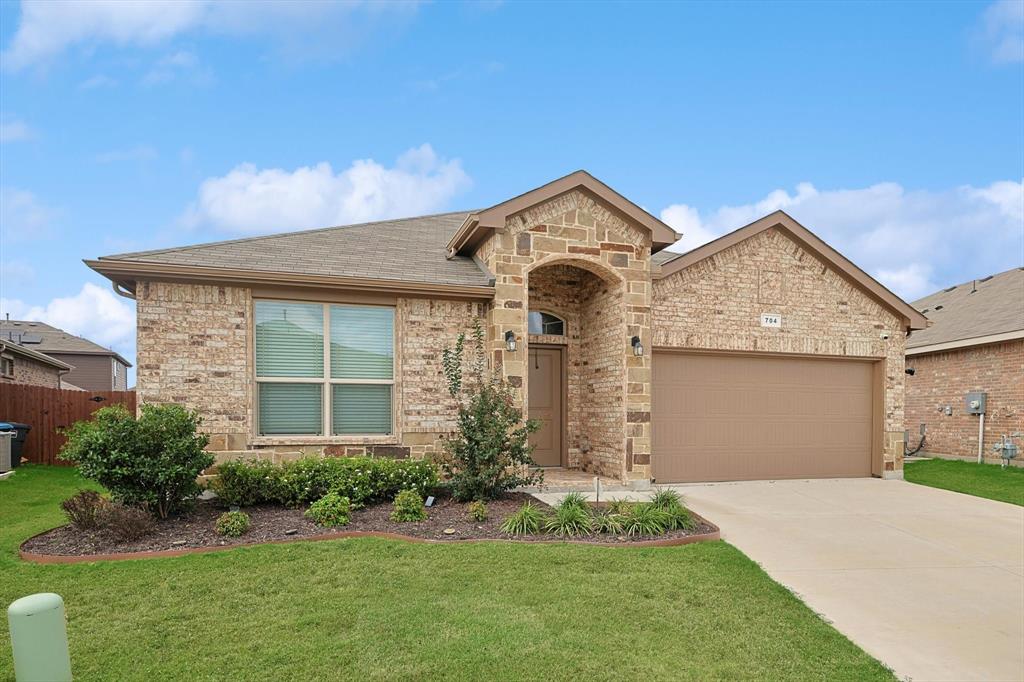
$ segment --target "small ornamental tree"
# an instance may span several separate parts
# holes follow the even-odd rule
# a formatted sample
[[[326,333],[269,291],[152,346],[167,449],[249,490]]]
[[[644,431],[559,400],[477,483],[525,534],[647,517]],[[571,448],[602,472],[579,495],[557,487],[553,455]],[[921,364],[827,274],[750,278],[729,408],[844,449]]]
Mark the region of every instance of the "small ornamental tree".
[[[109,490],[114,500],[128,506],[145,507],[163,519],[200,493],[197,476],[214,462],[214,457],[204,450],[209,437],[196,431],[200,421],[197,413],[175,404],[160,405],[143,405],[138,420],[121,405],[103,408],[95,412],[90,420],[80,421],[63,431],[67,439],[59,458],[76,462],[83,477],[96,481]]]
[[[458,403],[457,432],[445,442],[445,456],[441,464],[453,497],[460,502],[495,499],[509,489],[541,482],[543,473],[530,467],[536,466],[531,456],[532,448],[528,443],[529,435],[540,427],[535,420],[524,420],[521,410],[514,405],[512,388],[499,374],[487,371],[483,331],[480,320],[475,319],[473,329],[473,355],[468,381],[464,381],[465,334],[460,334],[453,348],[444,350],[442,360],[449,393]]]

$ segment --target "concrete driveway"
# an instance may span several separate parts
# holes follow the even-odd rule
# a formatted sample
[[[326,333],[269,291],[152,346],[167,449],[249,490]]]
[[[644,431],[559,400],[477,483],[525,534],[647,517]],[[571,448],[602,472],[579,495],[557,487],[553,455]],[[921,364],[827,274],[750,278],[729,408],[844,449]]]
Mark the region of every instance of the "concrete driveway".
[[[689,507],[721,526],[723,538],[740,549],[860,646],[894,670],[898,677],[916,680],[1024,680],[1024,508],[896,480],[842,479],[708,484],[677,486]]]

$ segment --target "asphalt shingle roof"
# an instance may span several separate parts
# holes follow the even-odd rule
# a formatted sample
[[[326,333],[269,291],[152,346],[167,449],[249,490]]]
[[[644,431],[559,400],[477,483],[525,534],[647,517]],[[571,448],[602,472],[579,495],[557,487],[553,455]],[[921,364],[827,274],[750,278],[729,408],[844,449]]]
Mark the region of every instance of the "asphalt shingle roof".
[[[967,282],[932,294],[912,303],[915,308],[927,316],[933,325],[926,329],[914,331],[908,339],[907,348],[914,348],[1024,330],[1024,267],[1014,269],[986,278]]]
[[[82,337],[76,336],[63,330],[38,321],[0,320],[0,341],[11,342],[44,354],[83,354],[116,356],[130,366],[118,353]]]
[[[359,277],[421,283],[475,286],[491,286],[490,276],[480,268],[472,258],[462,257],[447,258],[446,243],[467,218],[468,211],[327,228],[157,250],[104,256],[100,260],[119,260],[174,265],[209,267],[328,276]]]

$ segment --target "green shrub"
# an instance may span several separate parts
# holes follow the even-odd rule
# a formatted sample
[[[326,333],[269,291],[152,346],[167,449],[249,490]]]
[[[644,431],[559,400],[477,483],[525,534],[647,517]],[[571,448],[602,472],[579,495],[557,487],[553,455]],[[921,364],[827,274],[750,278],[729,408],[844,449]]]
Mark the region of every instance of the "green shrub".
[[[304,515],[318,525],[324,527],[335,527],[347,525],[350,521],[351,507],[349,499],[336,493],[330,492],[311,504]]]
[[[550,533],[565,537],[588,535],[592,530],[592,521],[588,508],[575,504],[566,504],[562,503],[555,507],[554,512],[545,522],[545,530]]]
[[[248,507],[268,501],[276,497],[279,484],[278,479],[281,469],[268,461],[263,460],[249,463],[237,461],[219,464],[216,469],[217,475],[211,482],[209,487],[218,497],[219,502],[226,506]]]
[[[98,527],[112,534],[120,540],[129,542],[137,540],[151,533],[155,528],[155,522],[152,514],[144,508],[134,507],[118,503],[110,503],[103,506],[98,513],[97,518]]]
[[[592,527],[594,531],[598,533],[618,535],[624,533],[623,516],[609,511],[601,511],[594,514],[592,521]]]
[[[109,501],[97,492],[90,490],[83,490],[63,501],[61,507],[70,523],[78,529],[91,530],[98,527],[100,514]]]
[[[652,497],[651,504],[665,513],[666,517],[666,530],[691,529],[696,528],[696,521],[690,511],[683,506],[682,499],[679,493],[670,489],[661,489]]]
[[[508,535],[521,535],[534,534],[539,532],[544,522],[544,515],[538,507],[527,501],[515,512],[507,517],[501,526],[501,530]]]
[[[478,522],[483,522],[487,520],[488,516],[488,510],[486,505],[483,501],[478,500],[468,503],[467,512],[471,519]]]
[[[666,531],[669,520],[667,513],[650,503],[635,503],[623,517],[623,526],[626,533],[631,536],[640,535],[660,535]]]
[[[459,334],[453,349],[446,348],[443,353],[443,368],[450,395],[458,401],[457,426],[456,433],[444,442],[445,456],[442,462],[442,468],[447,478],[446,484],[457,501],[494,500],[507,490],[541,481],[542,477],[531,456],[532,448],[528,443],[529,435],[540,427],[535,420],[524,420],[521,409],[515,406],[512,387],[499,374],[486,372],[487,360],[484,347],[484,333],[479,319],[475,319],[473,330],[475,351],[470,373],[470,381],[463,385],[463,353],[466,334]]]
[[[391,500],[402,490],[411,489],[426,494],[438,485],[438,470],[433,463],[423,460],[399,460],[366,457],[336,458],[309,457],[277,466],[266,462],[227,462],[218,466],[218,477],[210,486],[227,505],[249,506],[261,503],[277,503],[292,507],[307,505],[333,492],[349,498],[353,507],[360,507],[370,503]]]
[[[213,456],[204,450],[209,438],[196,432],[201,420],[196,413],[176,404],[143,405],[138,420],[121,405],[103,408],[95,412],[92,419],[78,422],[63,431],[68,439],[60,454],[61,459],[76,462],[82,475],[103,485],[115,501],[131,506],[144,506],[163,518],[176,511],[201,491],[196,477],[214,462]]]
[[[215,525],[216,532],[220,535],[228,537],[239,537],[247,532],[250,526],[250,518],[246,513],[239,511],[229,511],[220,515],[217,519]]]
[[[557,506],[573,506],[588,510],[590,506],[586,498],[582,493],[575,491],[566,494],[559,502]]]
[[[390,516],[390,520],[398,522],[413,522],[422,521],[427,519],[427,514],[424,505],[424,499],[417,491],[409,489],[401,491],[394,499],[393,510]]]

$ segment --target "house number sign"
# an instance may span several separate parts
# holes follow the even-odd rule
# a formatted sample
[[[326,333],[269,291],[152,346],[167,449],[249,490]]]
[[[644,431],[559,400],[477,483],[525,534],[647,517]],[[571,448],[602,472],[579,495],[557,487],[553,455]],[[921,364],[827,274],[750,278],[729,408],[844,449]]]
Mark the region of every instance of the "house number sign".
[[[761,326],[779,328],[781,327],[781,315],[774,313],[761,313]]]

